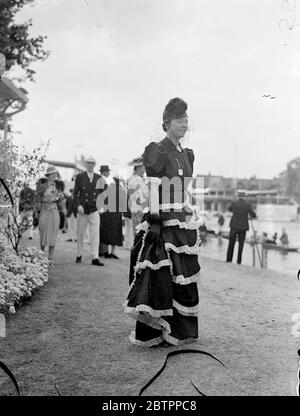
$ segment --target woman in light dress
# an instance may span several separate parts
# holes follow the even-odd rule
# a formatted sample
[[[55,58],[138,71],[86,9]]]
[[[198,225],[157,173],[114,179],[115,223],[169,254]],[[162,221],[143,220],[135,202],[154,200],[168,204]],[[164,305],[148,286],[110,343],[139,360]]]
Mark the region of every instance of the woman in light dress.
[[[37,210],[39,214],[39,224],[40,242],[41,250],[45,251],[46,245],[49,249],[48,256],[51,265],[54,265],[53,258],[54,260],[54,254],[60,222],[59,210],[63,209],[61,205],[65,195],[57,188],[56,183],[59,175],[55,166],[50,165],[47,170],[45,175],[47,179],[41,183],[38,183],[36,193],[36,198]]]
[[[128,207],[130,211],[131,215],[133,231],[133,235],[135,236],[137,232],[136,228],[141,222],[144,214],[143,213],[144,209],[148,206],[148,187],[144,178],[145,168],[143,162],[143,157],[138,157],[129,164],[134,167],[133,173],[128,181]]]

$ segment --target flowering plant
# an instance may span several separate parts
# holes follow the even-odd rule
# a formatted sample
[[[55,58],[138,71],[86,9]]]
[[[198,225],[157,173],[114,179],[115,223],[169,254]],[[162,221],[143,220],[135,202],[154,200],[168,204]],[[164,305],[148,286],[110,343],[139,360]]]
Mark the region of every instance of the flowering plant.
[[[3,197],[3,190],[0,189],[0,200],[3,199],[4,205],[0,206],[0,217],[2,224],[0,231],[8,240],[15,251],[18,255],[19,246],[22,236],[32,225],[31,219],[26,215],[19,216],[21,210],[26,209],[26,205],[24,200],[30,199],[30,206],[34,204],[34,190],[30,188],[32,187],[44,169],[45,156],[49,145],[49,141],[41,145],[29,153],[23,148],[21,148],[12,143],[12,136],[5,140],[0,140],[0,177],[8,190]],[[10,200],[7,199],[10,195]]]
[[[48,268],[49,262],[44,253],[39,249],[32,247],[21,248],[18,255],[11,249],[1,250],[1,246],[3,249],[3,242],[2,245],[0,243],[0,313],[3,313],[7,315],[15,313],[15,307],[23,301],[26,298],[30,297],[37,288],[43,286],[48,280]]]

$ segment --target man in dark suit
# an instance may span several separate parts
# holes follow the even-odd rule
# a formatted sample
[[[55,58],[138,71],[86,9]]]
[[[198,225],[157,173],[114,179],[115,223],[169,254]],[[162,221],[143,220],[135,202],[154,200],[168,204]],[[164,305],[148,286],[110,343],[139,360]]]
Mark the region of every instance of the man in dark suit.
[[[242,255],[246,234],[249,229],[248,214],[253,218],[255,218],[256,214],[251,207],[243,198],[245,196],[245,192],[241,191],[237,192],[238,199],[232,202],[228,209],[230,211],[233,213],[230,223],[230,227],[229,242],[227,252],[227,262],[232,262],[232,259],[237,235],[238,237],[239,245],[238,250],[238,254],[237,263],[241,264],[242,259]]]
[[[92,265],[103,266],[104,264],[98,259],[99,237],[99,233],[100,219],[98,210],[96,206],[96,200],[101,191],[98,185],[98,181],[102,177],[94,172],[96,161],[93,157],[89,157],[86,161],[87,170],[85,172],[79,173],[76,177],[74,189],[74,208],[77,212],[77,254],[76,263],[81,263],[84,241],[84,236],[86,231],[87,225],[89,226],[90,244],[91,249]]]

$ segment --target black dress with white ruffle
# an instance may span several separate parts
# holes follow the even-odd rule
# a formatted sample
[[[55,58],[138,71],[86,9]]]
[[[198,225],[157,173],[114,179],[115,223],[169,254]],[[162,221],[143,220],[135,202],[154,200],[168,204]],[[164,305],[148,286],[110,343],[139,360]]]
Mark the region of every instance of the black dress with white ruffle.
[[[130,274],[129,278],[130,286],[125,304],[125,312],[136,319],[136,329],[130,335],[131,342],[137,345],[149,347],[159,344],[163,341],[176,345],[193,341],[198,338],[198,312],[199,300],[197,282],[200,276],[200,266],[198,260],[198,253],[200,244],[199,223],[191,219],[190,206],[186,191],[188,184],[192,177],[194,157],[192,149],[179,149],[166,137],[160,143],[153,142],[146,146],[143,158],[146,171],[148,177],[160,178],[159,192],[160,216],[163,224],[158,241],[146,243],[145,238],[149,229],[149,224],[145,221],[140,224],[131,253]],[[166,195],[164,183],[174,179],[177,185],[171,188],[171,193]],[[181,180],[181,188],[177,183]]]

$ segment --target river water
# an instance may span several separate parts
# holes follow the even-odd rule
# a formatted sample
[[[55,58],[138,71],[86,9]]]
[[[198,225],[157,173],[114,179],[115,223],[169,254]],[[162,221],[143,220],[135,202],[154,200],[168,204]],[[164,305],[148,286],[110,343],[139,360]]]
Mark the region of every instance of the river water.
[[[267,232],[268,238],[272,238],[273,234],[277,232],[279,238],[284,227],[289,237],[289,247],[300,247],[300,222],[273,222],[269,221],[253,220],[252,222],[254,230],[257,230],[259,235],[263,232]],[[267,256],[268,258],[267,264],[268,269],[297,274],[298,269],[300,269],[300,253],[284,252],[273,250],[268,250]],[[226,261],[226,256],[228,244],[228,239],[216,238],[208,235],[207,241],[202,243],[200,250],[200,257],[202,255],[220,260]],[[253,259],[252,248],[249,244],[245,243],[243,253],[242,264],[247,265],[253,265]],[[217,217],[213,217],[209,219],[205,219],[205,222],[208,229],[218,230],[217,221]],[[230,218],[226,217],[223,231],[229,231],[229,226]],[[247,232],[246,239],[249,239],[253,233],[251,224],[249,220],[249,231]],[[235,263],[237,259],[238,241],[235,246],[233,260]],[[259,261],[258,256],[256,251],[256,267],[261,267]],[[261,245],[259,245],[260,254],[261,252]]]

